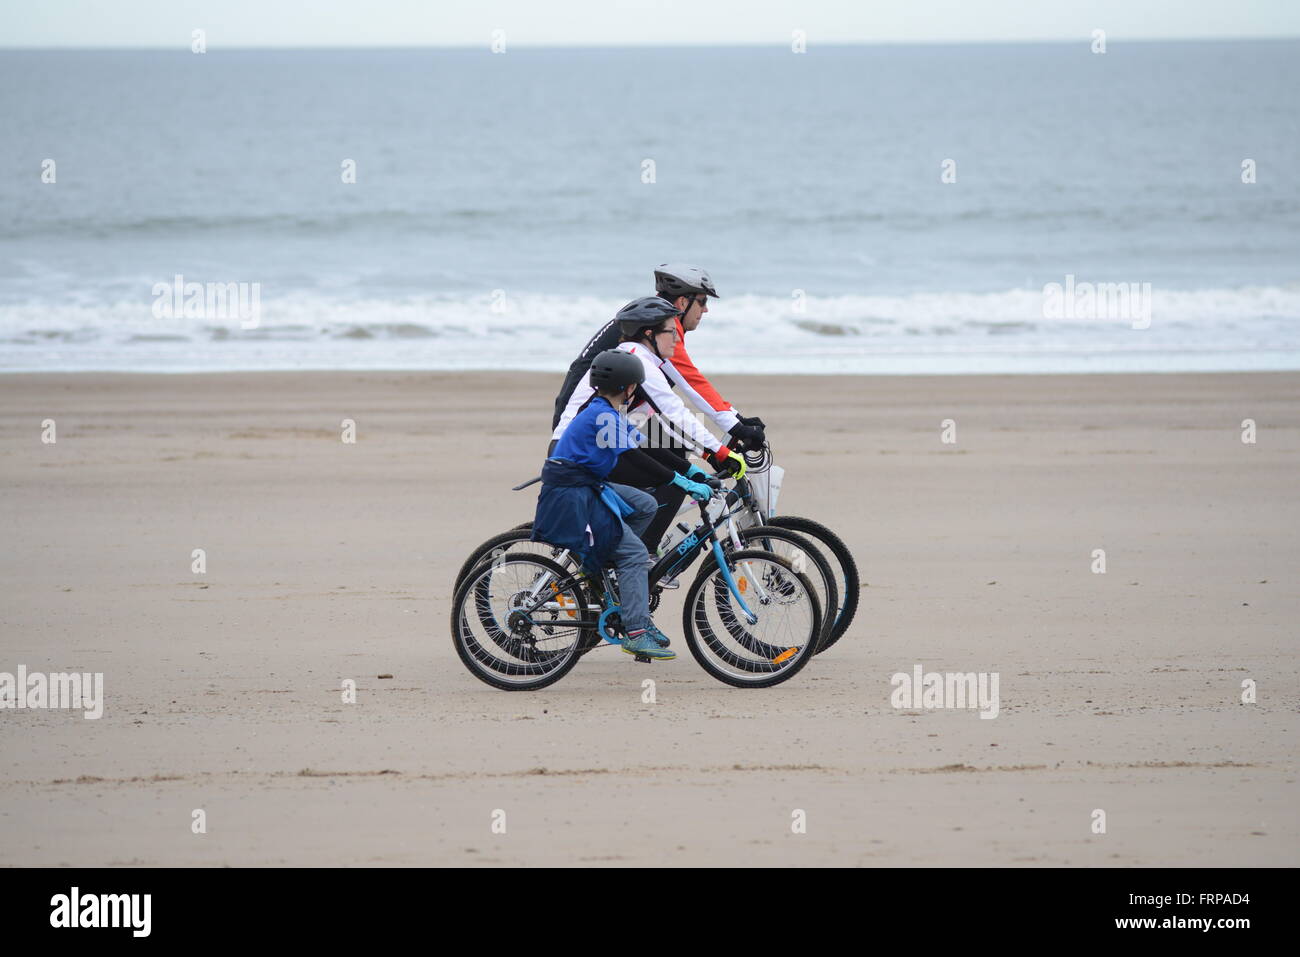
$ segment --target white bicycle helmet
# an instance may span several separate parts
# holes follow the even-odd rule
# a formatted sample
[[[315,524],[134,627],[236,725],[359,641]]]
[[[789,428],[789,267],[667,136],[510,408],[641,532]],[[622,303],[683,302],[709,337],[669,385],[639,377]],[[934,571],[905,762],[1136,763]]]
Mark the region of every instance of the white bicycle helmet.
[[[658,294],[669,299],[675,299],[681,296],[690,296],[702,293],[715,298],[720,298],[707,272],[699,266],[680,264],[662,264],[654,270],[655,287]]]

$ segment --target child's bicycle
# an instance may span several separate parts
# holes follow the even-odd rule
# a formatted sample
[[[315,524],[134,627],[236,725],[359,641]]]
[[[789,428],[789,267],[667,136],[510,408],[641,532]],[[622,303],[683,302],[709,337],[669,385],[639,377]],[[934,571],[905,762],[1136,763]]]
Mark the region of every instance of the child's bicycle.
[[[451,627],[456,650],[467,668],[482,681],[503,690],[536,690],[560,680],[585,653],[602,643],[620,644],[624,633],[620,619],[616,577],[606,568],[597,576],[532,550],[501,549],[463,574],[452,602]],[[705,563],[686,594],[683,622],[686,643],[699,664],[717,679],[737,687],[765,688],[789,679],[808,662],[821,640],[823,627],[821,604],[812,583],[786,557],[761,549],[724,550],[706,504],[700,504],[701,520],[679,545],[659,558],[648,572],[652,592],[663,578],[680,576],[703,552]],[[728,500],[738,496],[734,490],[725,493]]]
[[[814,520],[798,516],[774,514],[781,472],[773,466],[770,450],[767,446],[745,454],[750,476],[735,482],[734,496],[715,497],[709,508],[715,525],[728,531],[721,541],[724,549],[761,548],[785,557],[811,580],[823,610],[823,633],[815,653],[820,654],[840,639],[853,621],[859,604],[860,584],[856,562],[843,541],[826,526]],[[458,572],[453,594],[472,569],[505,553],[519,551],[535,553],[552,559],[572,570],[577,568],[577,560],[565,550],[531,540],[531,522],[526,522],[486,540],[467,557]],[[672,524],[659,552],[667,555],[692,531],[683,519],[694,504],[688,497]],[[651,610],[657,607],[664,585],[651,581]]]

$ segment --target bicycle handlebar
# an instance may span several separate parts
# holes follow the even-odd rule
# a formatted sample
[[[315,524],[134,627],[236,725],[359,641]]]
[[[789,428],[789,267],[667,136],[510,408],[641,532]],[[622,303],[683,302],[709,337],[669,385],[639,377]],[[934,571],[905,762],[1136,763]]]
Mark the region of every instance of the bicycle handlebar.
[[[729,459],[715,470],[714,477],[720,480],[732,477],[739,468],[734,459]]]

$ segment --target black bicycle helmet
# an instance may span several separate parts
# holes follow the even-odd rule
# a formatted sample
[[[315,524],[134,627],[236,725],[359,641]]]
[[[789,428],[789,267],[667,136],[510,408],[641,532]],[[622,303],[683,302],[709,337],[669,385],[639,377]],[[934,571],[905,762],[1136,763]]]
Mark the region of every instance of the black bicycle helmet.
[[[697,295],[702,293],[715,298],[720,298],[707,272],[698,266],[679,264],[662,264],[655,269],[654,275],[656,291],[662,296],[674,300],[679,297]]]
[[[642,330],[648,328],[659,329],[667,319],[683,314],[672,303],[658,296],[647,296],[632,301],[619,310],[615,318],[624,337],[634,337]]]
[[[616,392],[632,384],[641,384],[645,378],[645,371],[641,360],[626,351],[615,349],[610,349],[599,354],[593,359],[590,369],[590,380],[592,387],[602,392]]]

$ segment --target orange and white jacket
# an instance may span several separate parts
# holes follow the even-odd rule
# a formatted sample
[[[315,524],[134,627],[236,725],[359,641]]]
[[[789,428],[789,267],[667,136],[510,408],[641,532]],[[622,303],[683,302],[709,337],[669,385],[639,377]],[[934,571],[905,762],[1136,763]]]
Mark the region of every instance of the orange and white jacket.
[[[652,349],[642,343],[622,342],[615,347],[639,358],[645,367],[645,380],[638,395],[645,398],[634,399],[628,415],[648,416],[657,413],[663,424],[671,430],[670,434],[711,453],[727,447],[696,419],[673,390],[676,383],[700,410],[726,431],[737,421],[735,411],[728,406],[724,409],[715,408],[674,363],[659,358]],[[579,411],[594,394],[589,370],[575,388],[552,435],[552,439],[558,440]],[[727,405],[687,358],[686,363],[695,378],[720,405]],[[720,417],[729,413],[731,417],[727,426],[723,426]],[[675,352],[675,358],[683,354],[680,341]]]

